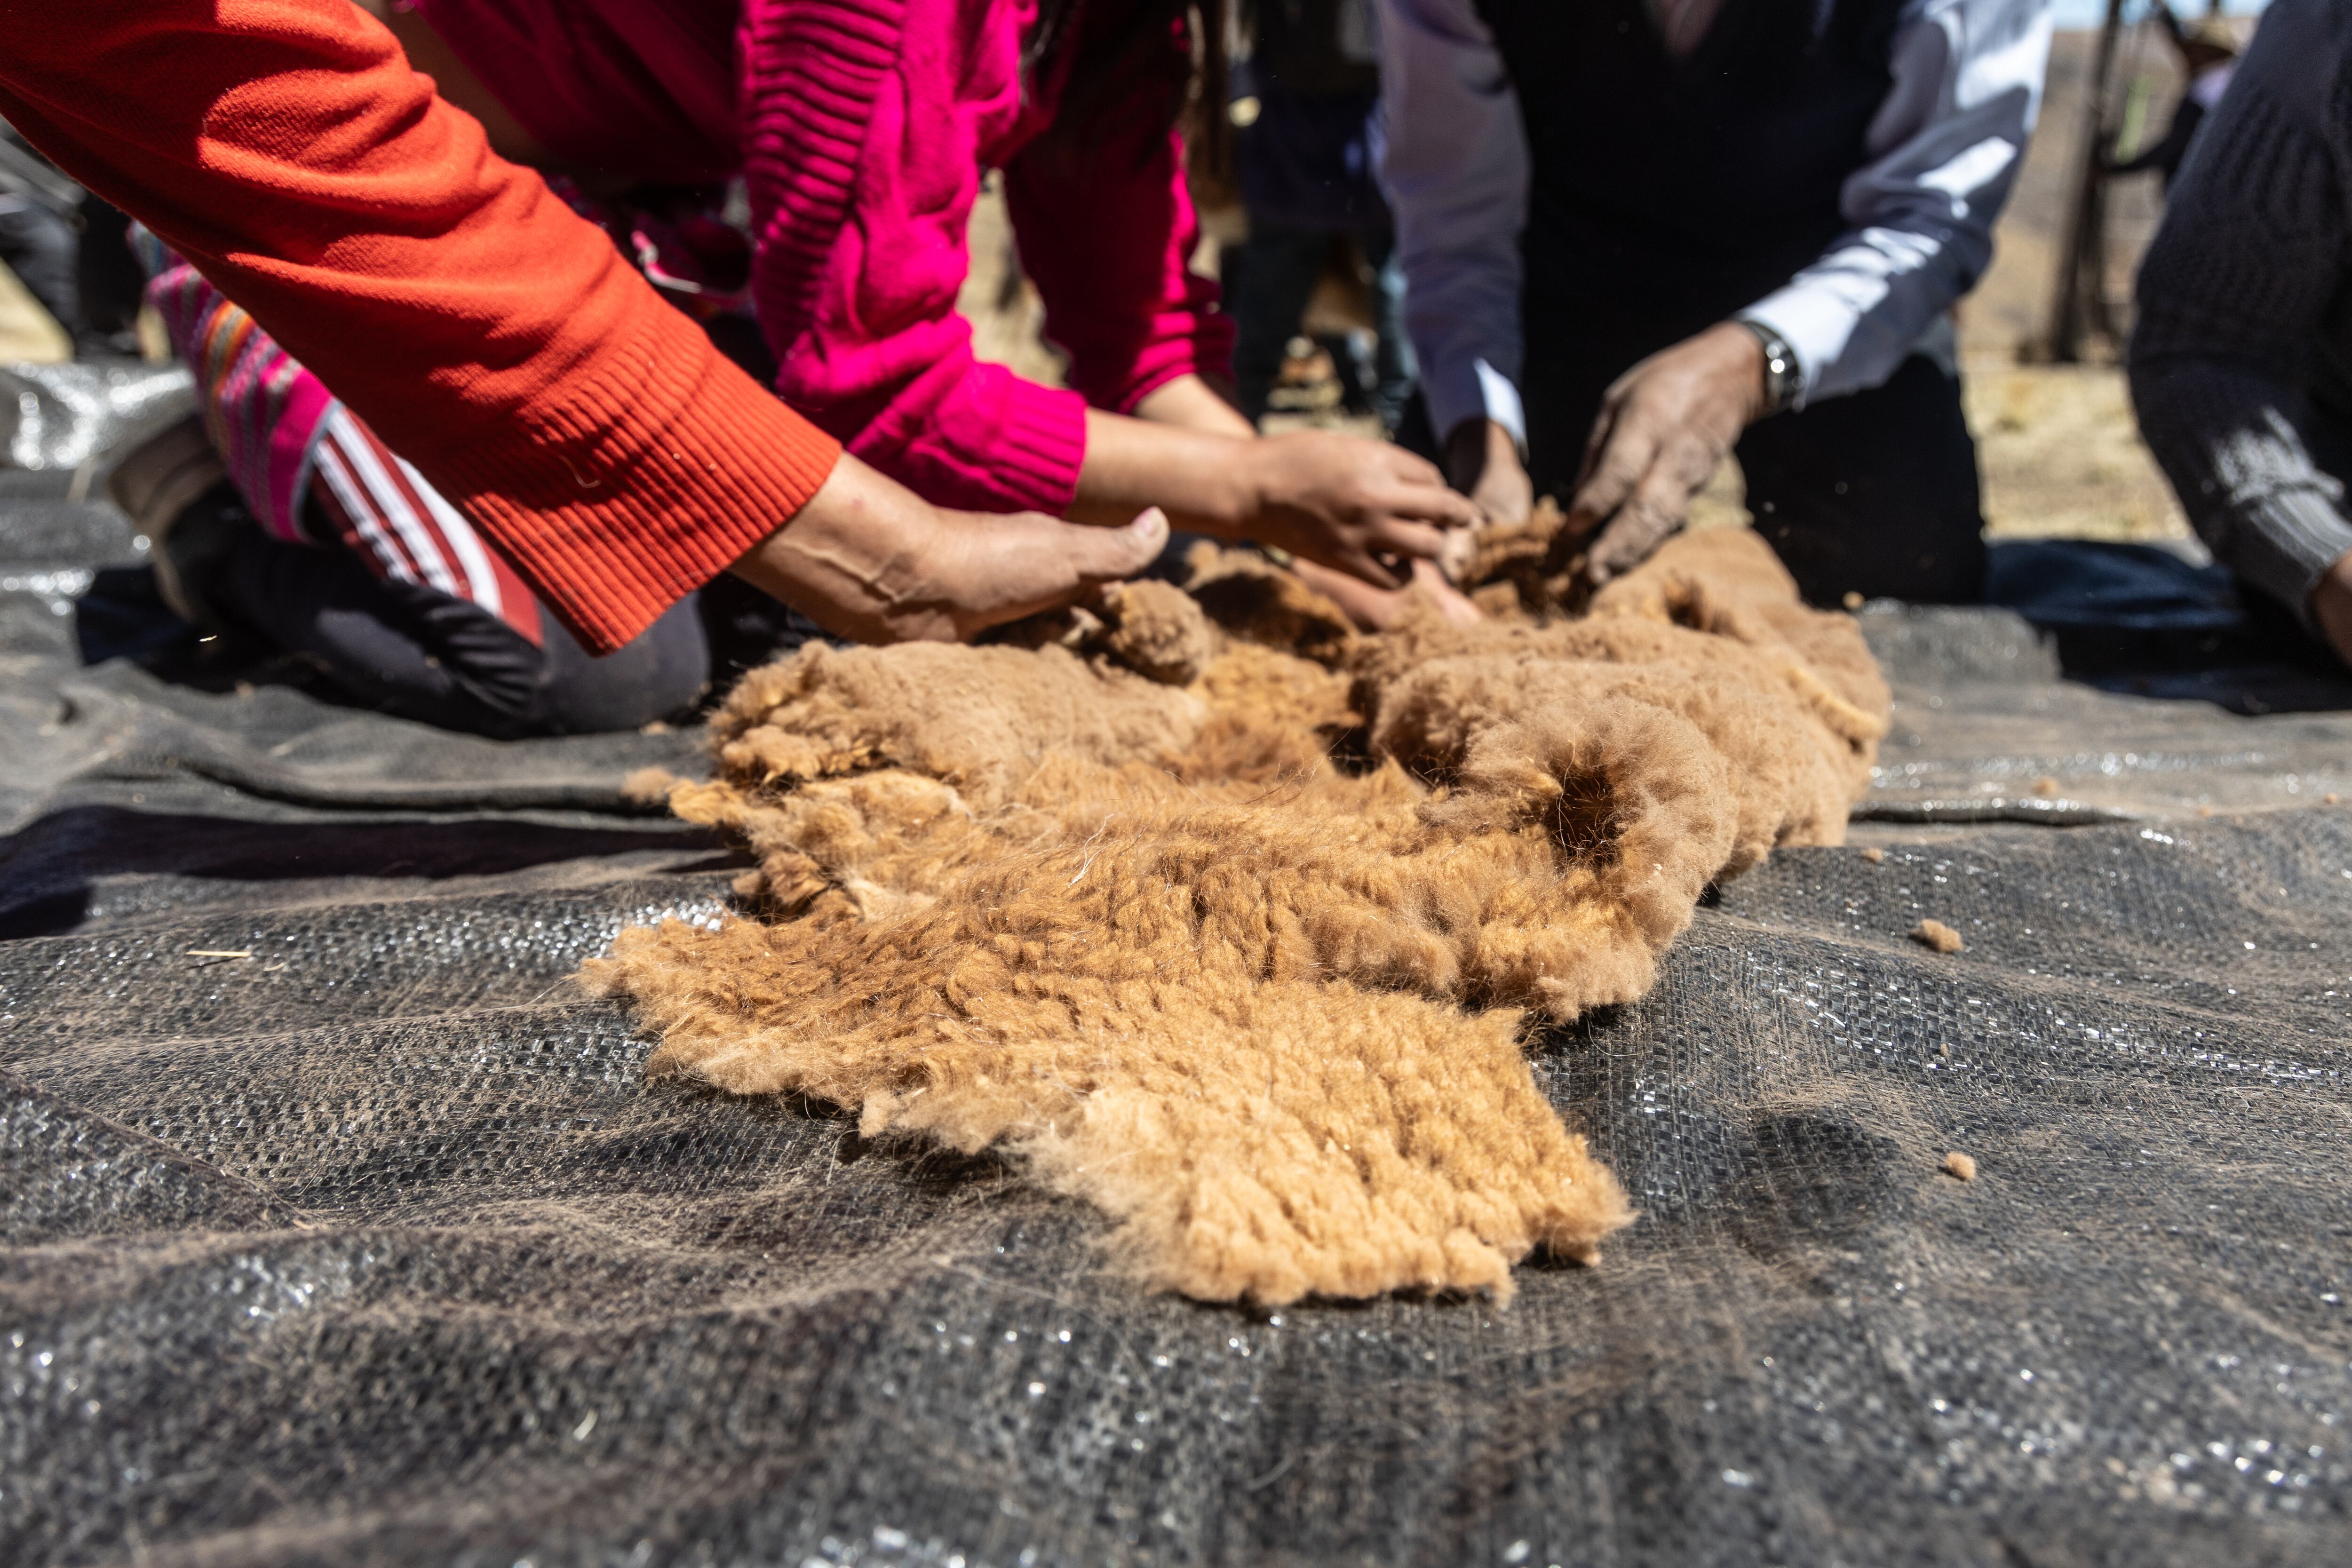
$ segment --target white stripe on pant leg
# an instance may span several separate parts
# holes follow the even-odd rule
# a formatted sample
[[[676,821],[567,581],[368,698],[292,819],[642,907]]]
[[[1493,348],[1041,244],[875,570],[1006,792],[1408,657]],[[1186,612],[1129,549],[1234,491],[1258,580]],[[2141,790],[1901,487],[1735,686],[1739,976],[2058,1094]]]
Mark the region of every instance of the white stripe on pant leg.
[[[467,597],[494,616],[503,616],[502,597],[493,566],[480,541],[464,516],[405,459],[396,458],[404,475],[425,501],[471,585]]]
[[[387,536],[369,498],[359,489],[350,470],[344,445],[338,439],[331,423],[315,453],[316,469],[331,489],[370,551],[383,565],[386,575],[399,582],[416,585],[417,578],[394,542]]]
[[[339,408],[335,415],[339,447],[367,490],[379,500],[378,512],[398,534],[430,586],[454,597],[462,595],[456,574],[392,477],[380,463],[373,449],[362,433],[351,428],[348,414]]]

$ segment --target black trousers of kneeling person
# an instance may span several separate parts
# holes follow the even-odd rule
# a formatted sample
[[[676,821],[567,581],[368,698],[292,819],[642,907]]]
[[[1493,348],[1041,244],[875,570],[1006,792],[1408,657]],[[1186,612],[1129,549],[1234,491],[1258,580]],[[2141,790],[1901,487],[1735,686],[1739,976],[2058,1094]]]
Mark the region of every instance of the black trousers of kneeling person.
[[[692,597],[675,605],[630,644],[605,657],[593,658],[552,616],[541,613],[541,642],[536,645],[481,606],[427,586],[379,579],[349,552],[276,541],[251,520],[233,489],[224,483],[191,506],[205,518],[184,517],[179,528],[210,527],[221,543],[205,564],[199,595],[208,605],[280,650],[307,656],[342,693],[372,709],[447,729],[500,738],[628,731],[681,712],[700,698],[710,675],[710,651]]]
[[[1963,415],[1958,378],[1925,355],[1914,354],[1881,386],[1768,417],[1748,428],[1736,447],[1756,529],[1775,549],[1810,604],[1835,607],[1850,594],[1932,603],[1970,603],[1982,599],[1987,563],[1976,448]],[[1564,505],[1574,486],[1601,398],[1590,385],[1568,390],[1531,374],[1527,400],[1532,477],[1538,494],[1557,494]]]

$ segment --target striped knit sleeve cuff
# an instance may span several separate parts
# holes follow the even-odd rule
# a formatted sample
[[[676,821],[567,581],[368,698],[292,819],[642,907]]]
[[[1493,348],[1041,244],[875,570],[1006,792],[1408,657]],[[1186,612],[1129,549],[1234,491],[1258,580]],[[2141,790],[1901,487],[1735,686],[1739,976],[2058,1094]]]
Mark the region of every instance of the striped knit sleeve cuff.
[[[690,320],[662,304],[637,316],[633,342],[609,354],[593,381],[575,382],[518,413],[485,410],[490,431],[474,442],[452,443],[419,467],[476,524],[592,653],[608,653],[628,643],[671,605],[718,574],[801,510],[829,477],[842,448],[720,355]]]
[[[2231,531],[2227,563],[2260,588],[2289,605],[2307,630],[2319,632],[2311,610],[2311,597],[2325,574],[2352,550],[2352,527],[2330,500],[2312,489],[2297,489],[2273,495],[2239,519]]]

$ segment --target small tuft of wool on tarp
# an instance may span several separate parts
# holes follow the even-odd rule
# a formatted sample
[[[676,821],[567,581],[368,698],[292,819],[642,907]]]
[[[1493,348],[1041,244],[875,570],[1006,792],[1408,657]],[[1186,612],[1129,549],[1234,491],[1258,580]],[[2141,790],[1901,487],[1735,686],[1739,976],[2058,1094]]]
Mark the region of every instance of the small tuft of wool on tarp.
[[[1946,923],[1931,918],[1925,918],[1918,921],[1910,934],[1914,941],[1940,953],[1951,953],[1964,951],[1965,942],[1959,932]]]

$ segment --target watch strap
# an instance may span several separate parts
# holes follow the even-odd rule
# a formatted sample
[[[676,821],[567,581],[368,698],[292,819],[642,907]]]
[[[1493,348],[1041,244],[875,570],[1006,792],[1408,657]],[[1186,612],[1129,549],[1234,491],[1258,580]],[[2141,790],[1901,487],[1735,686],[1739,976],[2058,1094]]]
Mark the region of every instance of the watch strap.
[[[1797,405],[1805,388],[1802,366],[1787,340],[1769,325],[1745,316],[1734,319],[1756,337],[1764,354],[1765,414],[1779,413]]]

